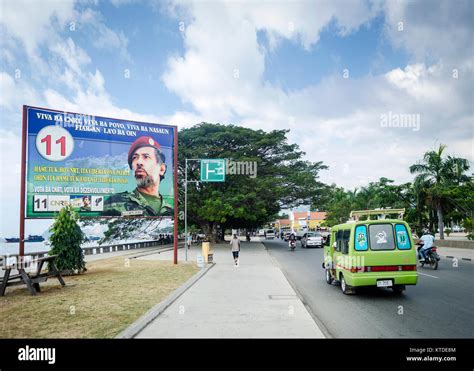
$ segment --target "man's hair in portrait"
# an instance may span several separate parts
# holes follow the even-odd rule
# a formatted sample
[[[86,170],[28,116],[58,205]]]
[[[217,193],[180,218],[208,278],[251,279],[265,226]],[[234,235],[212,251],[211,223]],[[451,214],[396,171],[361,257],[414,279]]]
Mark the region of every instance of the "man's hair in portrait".
[[[159,150],[155,148],[154,147],[155,151],[155,155],[157,160],[157,162],[159,165],[163,164],[167,165],[165,163],[165,155]],[[165,167],[165,171],[163,175],[160,175],[160,183],[164,178],[165,173],[166,175],[167,167]]]

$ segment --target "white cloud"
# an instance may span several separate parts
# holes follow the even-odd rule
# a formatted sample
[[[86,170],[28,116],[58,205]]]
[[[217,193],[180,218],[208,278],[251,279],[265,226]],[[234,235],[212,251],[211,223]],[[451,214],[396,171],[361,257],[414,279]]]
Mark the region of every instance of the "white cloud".
[[[31,55],[36,54],[36,50],[39,45],[55,33],[55,28],[62,29],[73,16],[74,12],[74,0],[49,1],[19,0],[14,1],[2,1],[2,10],[0,18],[0,25],[6,29],[9,35],[20,41],[25,47],[28,54]]]
[[[404,48],[411,53],[414,59],[420,60],[429,59],[440,60],[449,67],[457,65],[467,59],[472,59],[472,19],[474,19],[474,8],[470,0],[462,0],[456,1],[456,7],[450,0],[439,0],[435,2],[428,0],[421,0],[417,1],[387,1],[383,3],[386,20],[386,32],[392,42],[397,46]],[[399,30],[401,25],[403,30]]]
[[[19,110],[26,101],[29,104],[36,104],[40,101],[37,93],[27,82],[21,75],[17,79],[5,72],[0,72],[0,93],[1,97],[0,102],[0,108],[4,110]],[[8,124],[5,119],[7,117],[2,116],[0,122],[2,126]]]
[[[93,46],[99,49],[111,52],[118,50],[122,59],[127,62],[131,62],[132,59],[128,51],[129,40],[121,30],[117,31],[113,30],[106,25],[104,18],[101,13],[100,13],[89,8],[81,12],[79,16],[79,21],[81,26],[89,32],[87,34],[90,38]],[[124,4],[114,4],[115,6],[119,6]]]
[[[89,55],[82,49],[76,46],[74,42],[70,37],[65,41],[62,40],[50,45],[50,51],[54,54],[61,58],[61,62],[65,64],[70,70],[77,75],[82,75],[82,71],[84,67],[91,62]]]
[[[310,160],[322,160],[331,166],[331,170],[322,174],[322,178],[331,179],[349,188],[383,176],[405,181],[412,179],[407,167],[422,157],[423,152],[438,142],[446,143],[461,156],[472,158],[472,151],[462,144],[467,135],[472,137],[472,131],[467,123],[473,121],[472,100],[473,65],[466,52],[453,52],[459,47],[469,50],[472,27],[461,10],[443,12],[447,6],[442,4],[434,16],[426,10],[434,7],[426,3],[423,7],[403,2],[374,3],[343,2],[240,3],[172,2],[168,12],[187,24],[184,35],[185,54],[170,57],[163,80],[168,88],[195,108],[197,115],[204,116],[206,121],[229,122],[240,120],[244,126],[267,129],[291,127],[290,139],[300,144]],[[264,49],[257,41],[257,31],[265,31],[270,41],[270,48],[276,48],[283,37],[298,43],[307,50],[318,41],[320,32],[333,20],[339,29],[339,34],[344,36],[368,22],[383,10],[386,16],[387,37],[397,46],[405,48],[410,54],[412,62],[381,75],[371,75],[357,79],[344,79],[340,76],[328,76],[317,85],[286,92],[264,80],[265,58],[272,58],[272,53]],[[385,128],[381,126],[381,114],[418,114],[421,120],[419,132],[408,128]],[[393,34],[399,20],[404,20],[404,34]],[[452,65],[459,66],[461,78],[455,79],[452,74]],[[459,23],[453,26],[450,16],[454,16]],[[349,176],[341,174],[344,164]],[[437,40],[437,36],[441,31],[443,36]]]

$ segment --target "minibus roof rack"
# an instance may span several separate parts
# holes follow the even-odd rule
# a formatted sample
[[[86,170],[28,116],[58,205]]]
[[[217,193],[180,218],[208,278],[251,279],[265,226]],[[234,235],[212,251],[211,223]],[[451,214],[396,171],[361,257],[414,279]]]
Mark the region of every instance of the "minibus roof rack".
[[[386,219],[388,215],[396,214],[398,219],[402,219],[405,212],[405,208],[396,209],[388,208],[378,208],[380,209],[368,210],[363,210],[351,211],[349,221],[358,221],[361,216],[368,216],[369,221],[372,215],[377,215],[377,219]]]

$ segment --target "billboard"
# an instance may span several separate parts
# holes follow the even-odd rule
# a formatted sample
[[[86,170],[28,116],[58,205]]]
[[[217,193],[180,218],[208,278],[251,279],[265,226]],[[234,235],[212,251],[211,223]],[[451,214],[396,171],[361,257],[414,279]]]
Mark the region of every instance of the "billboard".
[[[96,217],[129,216],[173,218],[174,214],[175,181],[176,171],[174,164],[176,127],[172,126],[80,114],[25,106],[24,117],[26,128],[26,218],[52,218],[63,206],[72,205],[81,216]]]

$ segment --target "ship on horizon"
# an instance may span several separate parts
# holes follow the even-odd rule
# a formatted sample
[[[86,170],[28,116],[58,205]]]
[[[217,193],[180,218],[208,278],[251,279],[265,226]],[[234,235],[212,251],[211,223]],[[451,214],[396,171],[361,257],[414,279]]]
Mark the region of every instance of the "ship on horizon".
[[[42,236],[38,235],[29,235],[28,238],[23,242],[41,242],[45,240]],[[20,242],[20,239],[18,238],[5,238],[5,239],[7,243],[11,243]]]

